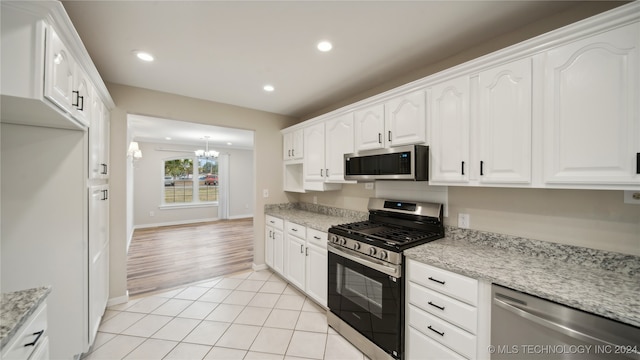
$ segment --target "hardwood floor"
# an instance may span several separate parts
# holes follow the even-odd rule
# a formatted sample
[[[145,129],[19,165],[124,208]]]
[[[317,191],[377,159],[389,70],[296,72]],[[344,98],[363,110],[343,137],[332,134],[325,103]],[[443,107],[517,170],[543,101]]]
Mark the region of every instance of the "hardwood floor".
[[[223,220],[211,222],[141,229],[135,230],[129,251],[127,262],[127,287],[131,295],[173,288],[182,285],[200,281],[227,274],[250,269],[253,261],[253,218],[232,220]]]

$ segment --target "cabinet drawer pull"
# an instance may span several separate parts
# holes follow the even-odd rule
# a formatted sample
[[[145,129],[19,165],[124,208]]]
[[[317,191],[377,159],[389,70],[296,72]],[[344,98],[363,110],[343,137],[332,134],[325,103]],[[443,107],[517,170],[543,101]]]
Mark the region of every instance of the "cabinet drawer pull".
[[[317,240],[321,240],[321,237],[315,236],[312,237]]]
[[[440,284],[443,285],[445,284],[445,281],[443,281],[436,279],[432,277],[427,278],[432,281]]]
[[[441,336],[445,336],[443,335],[446,333],[438,331],[433,328],[432,328],[429,324],[428,329],[436,333]]]
[[[295,228],[291,228],[291,231],[297,232],[298,230]]]
[[[44,332],[44,330],[40,330],[40,331],[33,333],[32,335],[36,336],[35,340],[32,342],[24,345],[24,347],[33,346],[35,346],[38,341],[43,334]]]
[[[432,303],[434,302],[429,301],[428,304],[434,307],[444,311],[445,309],[445,307],[444,306],[440,306],[436,304]]]

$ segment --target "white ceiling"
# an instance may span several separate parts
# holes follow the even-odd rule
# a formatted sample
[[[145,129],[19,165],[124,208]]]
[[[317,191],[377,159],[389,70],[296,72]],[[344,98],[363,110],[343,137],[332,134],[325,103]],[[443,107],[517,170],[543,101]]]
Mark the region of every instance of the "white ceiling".
[[[580,6],[579,1],[361,1],[87,1],[63,1],[66,9],[99,72],[105,81],[231,104],[300,118],[442,59],[449,57],[470,47],[572,6]],[[142,63],[133,54],[134,49],[151,52],[157,59],[152,63]],[[330,40],[334,46],[332,52],[322,53],[315,48],[320,40]],[[272,84],[276,90],[269,94],[262,89],[265,84]]]

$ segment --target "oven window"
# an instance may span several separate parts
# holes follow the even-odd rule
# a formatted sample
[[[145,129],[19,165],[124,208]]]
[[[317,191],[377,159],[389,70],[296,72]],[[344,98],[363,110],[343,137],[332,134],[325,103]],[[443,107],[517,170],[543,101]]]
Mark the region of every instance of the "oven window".
[[[382,319],[382,306],[383,284],[349,268],[345,268],[342,264],[337,264],[338,293],[364,309],[364,310],[381,319]]]

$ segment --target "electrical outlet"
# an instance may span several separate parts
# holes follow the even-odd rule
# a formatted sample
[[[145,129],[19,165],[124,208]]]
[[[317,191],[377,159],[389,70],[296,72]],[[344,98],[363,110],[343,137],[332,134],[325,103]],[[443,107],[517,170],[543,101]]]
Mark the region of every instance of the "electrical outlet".
[[[150,211],[149,214],[150,217],[154,217],[155,215],[154,211]]]
[[[460,213],[458,215],[458,227],[461,228],[468,229],[470,226],[470,214]]]
[[[367,182],[369,183],[365,183],[365,189],[368,190],[373,190],[374,188],[374,183],[372,182]]]
[[[317,196],[313,196],[313,204],[317,204]]]
[[[624,203],[627,204],[631,204],[640,205],[640,191],[624,191]]]
[[[268,198],[269,196],[269,190],[267,189],[263,189],[263,196],[264,198]]]

